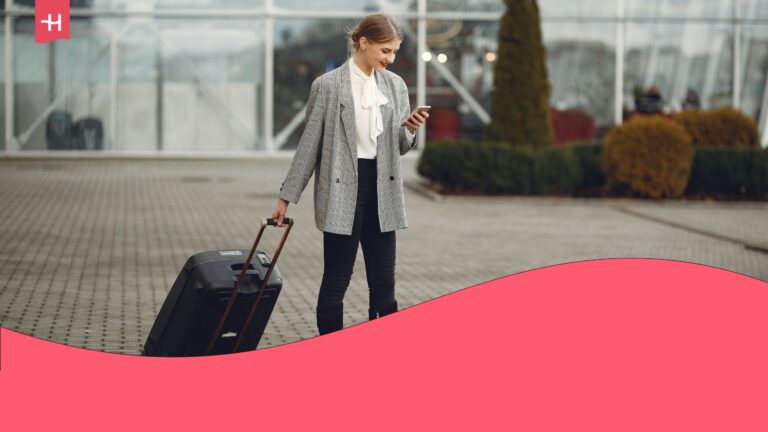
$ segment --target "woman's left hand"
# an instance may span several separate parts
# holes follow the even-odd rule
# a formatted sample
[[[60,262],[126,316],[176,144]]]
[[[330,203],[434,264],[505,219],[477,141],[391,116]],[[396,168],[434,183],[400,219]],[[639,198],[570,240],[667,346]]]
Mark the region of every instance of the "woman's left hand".
[[[402,124],[407,127],[412,133],[424,124],[429,115],[426,111],[415,109],[406,121]]]

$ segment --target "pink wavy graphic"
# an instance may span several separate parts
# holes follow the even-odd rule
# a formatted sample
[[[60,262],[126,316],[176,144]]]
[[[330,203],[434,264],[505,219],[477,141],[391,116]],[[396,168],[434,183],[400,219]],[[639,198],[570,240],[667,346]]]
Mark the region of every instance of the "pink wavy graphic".
[[[226,356],[166,359],[101,353],[56,344],[2,329],[0,384],[0,427],[4,430],[157,430],[241,428],[275,430],[436,430],[574,430],[607,431],[711,430],[768,431],[768,283],[735,273],[685,262],[643,259],[618,259],[579,262],[539,269],[484,283],[340,332],[274,348]]]

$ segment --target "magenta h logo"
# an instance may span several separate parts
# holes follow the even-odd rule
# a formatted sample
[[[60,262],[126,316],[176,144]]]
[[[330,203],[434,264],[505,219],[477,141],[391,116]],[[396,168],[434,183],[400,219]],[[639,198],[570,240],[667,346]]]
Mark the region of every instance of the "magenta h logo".
[[[70,39],[70,0],[35,0],[35,43],[45,43],[60,39]]]
[[[47,24],[47,28],[49,32],[52,30],[53,25],[57,26],[57,31],[61,31],[61,14],[57,14],[57,18],[56,21],[52,21],[52,15],[48,13],[48,19],[46,20],[42,20],[41,23],[46,24]]]

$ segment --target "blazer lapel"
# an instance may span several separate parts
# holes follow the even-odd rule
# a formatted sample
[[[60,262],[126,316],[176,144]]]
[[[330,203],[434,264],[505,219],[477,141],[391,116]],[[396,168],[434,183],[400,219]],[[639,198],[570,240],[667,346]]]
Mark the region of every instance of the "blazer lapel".
[[[376,74],[376,85],[381,93],[387,98],[387,102],[383,105],[379,105],[379,109],[381,112],[381,119],[384,124],[384,130],[378,138],[376,144],[379,149],[383,149],[382,144],[382,140],[390,137],[389,131],[388,129],[392,121],[392,117],[394,112],[394,100],[392,100],[392,94],[390,91],[383,74],[374,69],[374,73]]]
[[[393,105],[393,101],[389,87],[382,73],[379,72],[374,69],[375,77],[379,91],[386,97],[388,102],[384,105],[380,105],[381,108],[386,107],[391,108]]]
[[[342,128],[346,136],[346,143],[349,149],[352,160],[352,165],[355,171],[355,175],[357,175],[357,151],[356,134],[355,111],[354,101],[351,89],[351,80],[349,68],[349,60],[341,66],[340,77],[340,97]]]

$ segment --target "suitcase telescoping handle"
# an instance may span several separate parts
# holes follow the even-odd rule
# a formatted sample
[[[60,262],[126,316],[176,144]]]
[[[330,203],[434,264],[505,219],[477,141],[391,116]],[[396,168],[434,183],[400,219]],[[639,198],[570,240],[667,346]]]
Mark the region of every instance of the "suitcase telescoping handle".
[[[207,356],[213,351],[217,341],[221,336],[221,332],[234,304],[242,282],[265,229],[268,226],[277,226],[277,220],[272,218],[262,220],[260,229],[236,282],[230,299],[220,320],[206,351]],[[245,334],[266,289],[268,282],[277,262],[288,235],[294,223],[293,218],[283,218],[283,223],[286,228],[284,231],[278,246],[272,259],[253,305],[239,334],[232,352],[236,352],[244,339]]]

